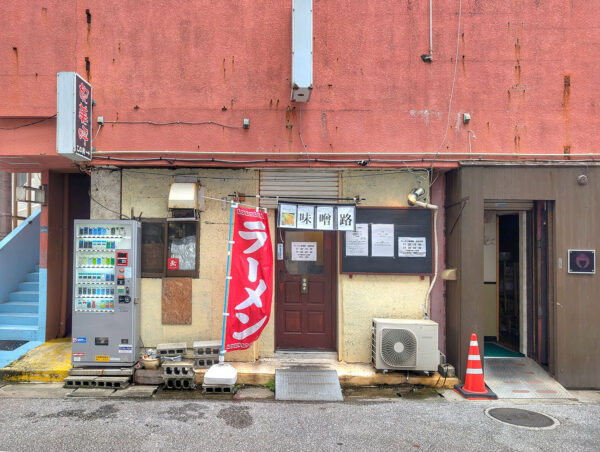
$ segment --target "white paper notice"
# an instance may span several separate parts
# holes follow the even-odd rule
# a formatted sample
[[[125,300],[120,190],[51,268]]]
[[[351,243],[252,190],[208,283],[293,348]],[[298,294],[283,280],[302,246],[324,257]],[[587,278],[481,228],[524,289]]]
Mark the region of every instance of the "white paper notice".
[[[346,256],[368,256],[368,224],[356,224],[356,230],[346,232]]]
[[[398,257],[426,257],[426,237],[398,237]]]
[[[372,257],[394,257],[394,224],[371,224],[371,231]]]
[[[317,261],[317,242],[292,242],[291,246],[292,248],[292,261]]]

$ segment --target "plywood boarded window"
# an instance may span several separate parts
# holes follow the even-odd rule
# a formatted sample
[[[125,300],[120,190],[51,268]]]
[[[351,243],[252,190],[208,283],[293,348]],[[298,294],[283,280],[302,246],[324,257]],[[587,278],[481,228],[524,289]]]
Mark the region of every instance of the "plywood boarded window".
[[[162,325],[188,325],[192,324],[192,280],[189,278],[170,278],[162,280]]]

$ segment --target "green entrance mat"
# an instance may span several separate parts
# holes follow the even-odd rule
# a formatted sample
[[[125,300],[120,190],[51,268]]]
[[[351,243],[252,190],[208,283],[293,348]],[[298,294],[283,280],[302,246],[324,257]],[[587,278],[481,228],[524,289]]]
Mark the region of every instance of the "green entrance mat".
[[[510,350],[494,342],[484,342],[484,357],[523,357],[524,355],[520,353]]]

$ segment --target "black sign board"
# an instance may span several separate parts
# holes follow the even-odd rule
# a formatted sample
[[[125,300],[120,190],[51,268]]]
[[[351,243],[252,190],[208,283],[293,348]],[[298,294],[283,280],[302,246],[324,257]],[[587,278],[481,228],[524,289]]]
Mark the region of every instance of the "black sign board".
[[[343,232],[341,236],[341,272],[345,274],[384,274],[429,275],[433,274],[433,245],[432,240],[433,230],[432,211],[428,209],[417,208],[359,207],[356,210],[356,231]]]
[[[568,250],[568,273],[583,274],[595,274],[595,250]]]
[[[91,159],[91,150],[92,146],[91,131],[92,100],[91,96],[92,90],[91,85],[77,74],[75,78],[76,84],[76,131],[75,144],[76,146],[75,153],[87,159]]]

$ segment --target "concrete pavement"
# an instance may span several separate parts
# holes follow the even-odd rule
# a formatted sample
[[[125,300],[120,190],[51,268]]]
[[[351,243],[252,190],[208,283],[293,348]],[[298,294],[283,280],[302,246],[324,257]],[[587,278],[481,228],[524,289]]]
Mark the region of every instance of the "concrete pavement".
[[[164,400],[155,398],[143,400],[65,398],[58,384],[19,384],[0,387],[0,423],[2,430],[0,437],[0,450],[189,450],[251,451],[256,450],[367,450],[371,451],[386,450],[598,450],[600,443],[600,430],[596,424],[600,414],[600,394],[596,391],[573,391],[579,401],[469,401],[454,397],[452,391],[444,391],[444,397],[435,396],[420,400],[408,400],[404,398],[369,398],[337,403],[300,403],[246,400],[242,401],[218,400]],[[561,423],[555,428],[550,430],[528,430],[504,424],[487,417],[484,412],[487,407],[522,407],[552,416]],[[37,394],[15,393],[27,387],[36,387]],[[40,398],[43,393],[56,398]]]

